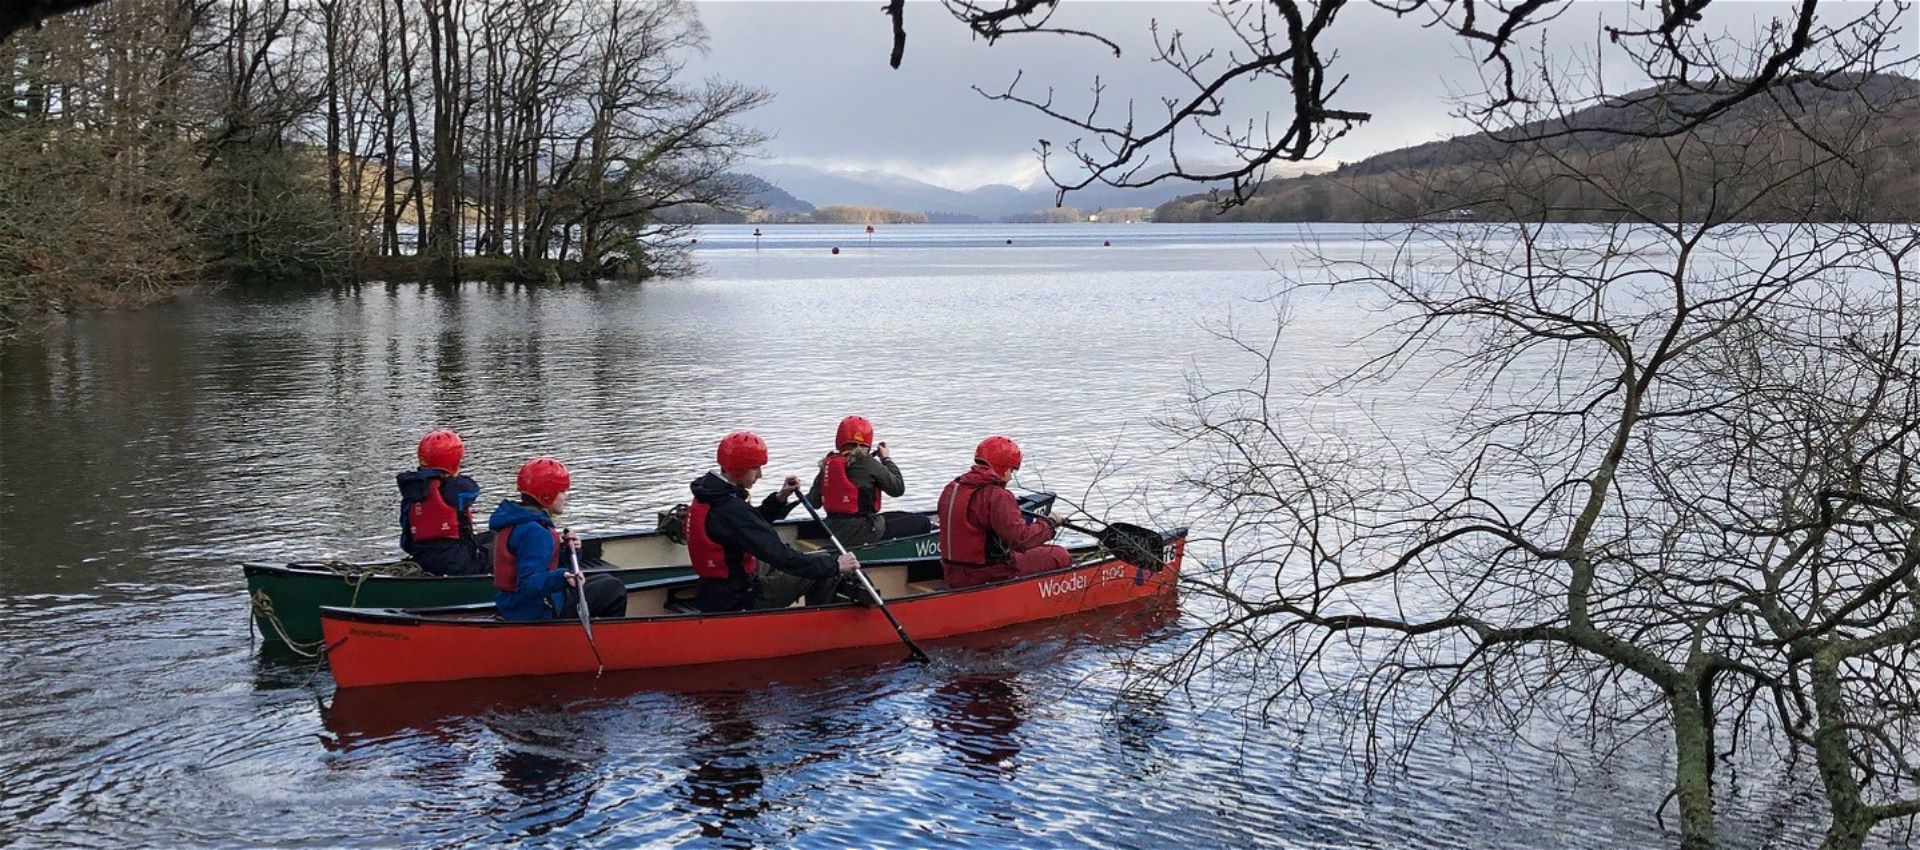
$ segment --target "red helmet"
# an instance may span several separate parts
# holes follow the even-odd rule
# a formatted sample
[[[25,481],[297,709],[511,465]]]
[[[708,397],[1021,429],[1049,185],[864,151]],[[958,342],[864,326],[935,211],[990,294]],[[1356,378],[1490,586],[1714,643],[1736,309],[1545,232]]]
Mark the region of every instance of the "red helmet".
[[[420,467],[438,469],[451,473],[457,472],[464,455],[464,443],[454,431],[447,429],[438,429],[426,435],[418,444],[417,453]]]
[[[743,472],[766,465],[768,459],[768,452],[766,444],[759,436],[747,431],[736,431],[728,435],[720,441],[716,454],[718,465],[724,471],[730,473]]]
[[[544,507],[551,507],[554,500],[562,493],[570,489],[571,479],[569,470],[558,460],[548,457],[541,457],[527,461],[519,470],[517,478],[517,488],[519,492],[528,496]]]
[[[1012,470],[1016,470],[1021,466],[1022,458],[1021,450],[1013,440],[1004,436],[994,435],[986,438],[977,447],[975,453],[975,461],[986,465],[1003,476]]]
[[[873,426],[869,420],[862,416],[854,415],[843,419],[838,426],[835,444],[836,448],[843,448],[850,444],[869,446],[873,444]]]

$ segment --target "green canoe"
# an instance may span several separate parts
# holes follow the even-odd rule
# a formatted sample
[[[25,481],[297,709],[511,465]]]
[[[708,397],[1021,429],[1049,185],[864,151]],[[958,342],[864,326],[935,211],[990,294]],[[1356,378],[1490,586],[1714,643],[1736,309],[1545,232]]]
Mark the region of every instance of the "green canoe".
[[[424,574],[410,561],[358,562],[331,561],[282,564],[243,563],[255,626],[267,644],[289,647],[304,654],[318,651],[320,636],[319,607],[408,608],[491,602],[495,593],[490,575],[447,577]],[[581,566],[586,572],[607,572],[629,583],[689,575],[688,554],[677,533],[650,528],[638,531],[583,538]],[[937,556],[937,533],[880,542],[854,551],[863,561]],[[829,546],[822,526],[801,516],[775,523],[784,538],[802,548]],[[1021,495],[1022,507],[1036,513],[1049,513],[1054,499],[1050,493]]]

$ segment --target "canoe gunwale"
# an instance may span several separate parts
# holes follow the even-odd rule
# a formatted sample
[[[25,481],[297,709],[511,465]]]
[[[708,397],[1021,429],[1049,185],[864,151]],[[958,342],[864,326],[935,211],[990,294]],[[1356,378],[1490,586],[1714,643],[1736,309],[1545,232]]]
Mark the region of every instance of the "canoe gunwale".
[[[455,575],[451,576],[426,573],[406,575],[390,575],[377,572],[351,573],[322,568],[310,568],[262,562],[241,563],[244,577],[329,578],[353,581],[362,575],[381,581],[422,581],[435,582],[453,579],[464,579],[491,582],[491,574]],[[583,567],[583,571],[590,575],[598,573],[610,574],[663,569],[684,569],[685,565],[657,565],[634,567]],[[374,570],[403,562],[404,561],[354,562],[351,566],[364,566]]]
[[[579,622],[560,618],[534,621],[513,621],[496,618],[456,618],[445,615],[473,613],[494,607],[492,603],[424,608],[351,608],[321,606],[320,618],[351,622],[403,626],[448,626],[489,628],[538,626],[577,629]],[[1072,563],[1060,569],[962,588],[950,588],[888,599],[889,606],[896,608],[919,601],[1000,589],[1024,583],[1035,583],[1095,566],[1125,562],[1110,553],[1107,558],[1083,563]],[[823,612],[863,606],[850,600],[793,608],[671,614],[630,617],[594,618],[595,623],[633,623],[699,620]],[[692,585],[696,578],[676,577],[647,580],[628,584],[628,591]],[[937,557],[927,558],[899,558],[862,563],[872,567],[898,566],[939,562]],[[1182,540],[1187,536],[1188,527],[1160,530],[1162,546]],[[1075,554],[1099,551],[1097,542],[1069,549]]]

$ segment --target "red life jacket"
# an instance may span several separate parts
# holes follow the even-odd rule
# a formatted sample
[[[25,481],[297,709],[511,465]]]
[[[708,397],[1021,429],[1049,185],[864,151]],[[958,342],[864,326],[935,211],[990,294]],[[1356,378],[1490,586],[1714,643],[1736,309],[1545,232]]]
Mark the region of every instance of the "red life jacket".
[[[737,569],[729,560],[726,548],[711,539],[706,530],[706,522],[711,508],[707,503],[696,500],[689,506],[684,535],[694,571],[700,578],[742,581],[754,574],[757,568],[756,559],[744,552],[739,552]]]
[[[823,507],[829,515],[867,516],[882,511],[882,496],[878,488],[858,488],[847,474],[847,456],[839,451],[827,455],[824,462],[822,492]]]
[[[464,529],[470,526],[470,517],[456,510],[442,497],[441,486],[446,477],[445,473],[437,475],[428,482],[425,497],[410,504],[407,511],[407,517],[411,539],[416,542],[440,540],[456,540],[462,538]]]
[[[975,498],[984,485],[964,481],[964,476],[948,483],[939,500],[939,545],[942,561],[960,566],[983,567],[1008,561],[1005,548],[989,528],[975,525],[969,518]]]
[[[509,528],[496,532],[493,536],[493,576],[495,588],[508,593],[516,592],[518,587],[517,560],[508,543],[514,529]],[[560,533],[549,527],[541,526],[545,531],[552,536],[554,545],[545,568],[550,571],[558,568],[560,551],[564,543]]]

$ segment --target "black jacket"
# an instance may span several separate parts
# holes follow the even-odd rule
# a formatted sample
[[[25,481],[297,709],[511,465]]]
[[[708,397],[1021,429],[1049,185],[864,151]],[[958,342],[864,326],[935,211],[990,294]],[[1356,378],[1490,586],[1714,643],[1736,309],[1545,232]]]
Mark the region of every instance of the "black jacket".
[[[836,552],[803,553],[787,545],[771,523],[786,516],[797,503],[783,501],[776,490],[755,509],[747,504],[748,492],[713,471],[691,483],[690,489],[694,498],[708,506],[706,529],[707,536],[725,550],[730,563],[742,553],[752,556],[771,568],[806,578],[830,578],[838,573]],[[752,575],[744,582],[715,579],[701,581],[699,607],[707,611],[740,610],[751,606],[757,583]]]

